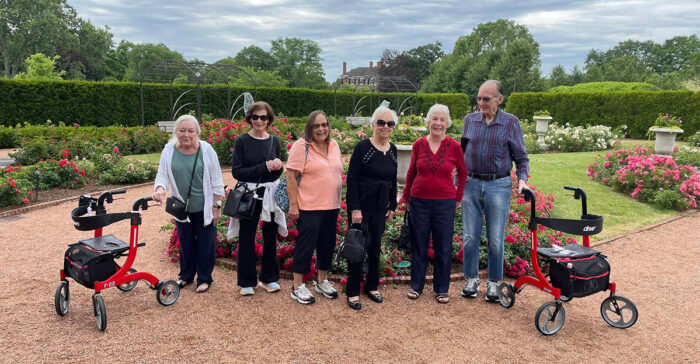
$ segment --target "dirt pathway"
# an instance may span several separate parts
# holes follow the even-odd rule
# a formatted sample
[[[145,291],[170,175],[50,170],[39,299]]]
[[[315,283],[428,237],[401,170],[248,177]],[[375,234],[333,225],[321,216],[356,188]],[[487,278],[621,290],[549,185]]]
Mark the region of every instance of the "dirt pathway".
[[[282,281],[283,292],[272,295],[258,291],[254,297],[238,297],[235,273],[216,267],[212,289],[206,294],[196,294],[190,285],[172,307],[161,307],[156,301],[154,292],[141,283],[128,294],[111,288],[103,292],[108,314],[108,329],[103,334],[96,329],[89,291],[71,280],[71,311],[63,318],[54,313],[54,293],[66,245],[91,235],[73,229],[69,214],[75,202],[63,204],[0,221],[0,318],[0,362],[96,362],[107,361],[174,362],[528,362],[697,362],[700,357],[700,305],[695,287],[700,283],[698,236],[700,213],[627,237],[600,247],[609,258],[619,293],[634,300],[641,314],[638,323],[628,331],[611,328],[600,317],[599,309],[604,293],[566,303],[567,317],[565,327],[553,337],[543,337],[533,325],[535,310],[551,297],[529,288],[517,296],[516,306],[509,310],[484,302],[482,292],[475,301],[460,298],[461,282],[451,284],[451,304],[438,306],[428,288],[417,302],[405,298],[406,286],[380,288],[387,301],[379,306],[364,298],[362,312],[351,311],[342,298],[332,301],[317,297],[317,303],[306,308],[289,299],[290,281]],[[161,207],[145,211],[139,240],[149,243],[139,250],[134,268],[155,274],[161,279],[175,279],[179,268],[165,257],[167,234],[158,230],[169,219]],[[150,187],[134,188],[109,207],[112,212],[127,211],[136,198],[150,194]],[[106,228],[106,232],[128,241],[128,222],[122,222]]]

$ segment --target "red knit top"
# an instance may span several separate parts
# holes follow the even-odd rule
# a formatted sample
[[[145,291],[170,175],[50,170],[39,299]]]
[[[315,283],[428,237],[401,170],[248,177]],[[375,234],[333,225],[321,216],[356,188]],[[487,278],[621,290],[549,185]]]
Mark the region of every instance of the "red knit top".
[[[467,178],[467,171],[460,144],[447,135],[439,147],[437,153],[433,154],[426,136],[418,139],[413,145],[410,164],[407,173],[401,202],[408,202],[410,197],[415,197],[425,199],[456,199],[457,202],[461,201]],[[457,186],[455,186],[452,172],[457,169]]]

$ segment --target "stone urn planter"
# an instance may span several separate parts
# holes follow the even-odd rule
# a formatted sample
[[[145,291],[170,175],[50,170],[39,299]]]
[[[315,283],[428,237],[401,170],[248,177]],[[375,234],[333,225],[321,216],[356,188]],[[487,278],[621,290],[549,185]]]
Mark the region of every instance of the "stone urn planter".
[[[551,116],[536,116],[532,118],[536,121],[536,128],[535,130],[538,136],[538,143],[542,150],[548,150],[548,145],[545,144],[545,136],[548,130],[548,125],[552,118]]]
[[[673,151],[675,145],[675,141],[677,134],[683,133],[683,129],[659,128],[652,128],[648,130],[655,133],[655,153],[661,155],[670,155]]]
[[[405,183],[407,171],[410,163],[412,149],[412,145],[408,145],[396,144],[398,161],[397,174],[397,181],[399,186],[403,187]]]

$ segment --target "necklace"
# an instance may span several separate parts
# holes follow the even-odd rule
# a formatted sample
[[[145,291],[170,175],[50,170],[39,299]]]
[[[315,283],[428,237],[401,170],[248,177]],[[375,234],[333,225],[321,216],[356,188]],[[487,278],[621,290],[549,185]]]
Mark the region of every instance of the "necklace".
[[[370,138],[370,141],[375,148],[382,152],[387,153],[385,152],[389,150],[389,142],[387,141],[383,144],[379,144],[375,137],[374,136]]]

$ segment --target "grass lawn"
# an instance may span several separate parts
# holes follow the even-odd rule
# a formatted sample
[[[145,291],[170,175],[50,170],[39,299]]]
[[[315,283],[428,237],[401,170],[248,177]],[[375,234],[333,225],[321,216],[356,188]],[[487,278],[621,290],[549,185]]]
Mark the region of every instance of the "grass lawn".
[[[536,154],[530,155],[530,173],[531,177],[528,183],[536,186],[539,191],[546,194],[551,193],[555,198],[555,208],[550,212],[553,217],[575,219],[581,215],[581,201],[565,195],[572,192],[563,189],[564,185],[580,187],[586,191],[588,213],[604,216],[604,227],[601,233],[592,237],[593,240],[599,240],[626,232],[630,232],[664,219],[681,214],[671,210],[662,210],[646,204],[635,201],[631,197],[615,191],[589,178],[586,174],[586,165],[592,162],[595,155],[604,155],[606,151],[602,152],[558,153]]]
[[[141,154],[125,156],[128,157],[132,157],[136,159],[152,162],[159,163],[161,153],[152,153],[148,154]]]

